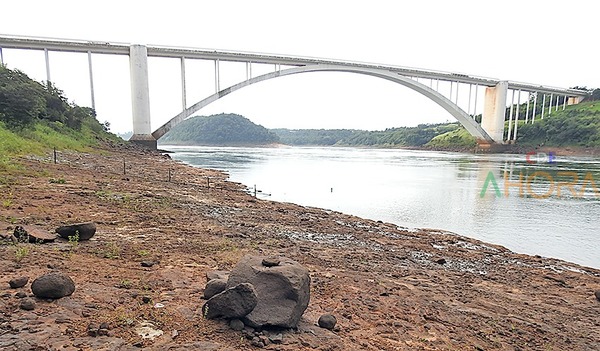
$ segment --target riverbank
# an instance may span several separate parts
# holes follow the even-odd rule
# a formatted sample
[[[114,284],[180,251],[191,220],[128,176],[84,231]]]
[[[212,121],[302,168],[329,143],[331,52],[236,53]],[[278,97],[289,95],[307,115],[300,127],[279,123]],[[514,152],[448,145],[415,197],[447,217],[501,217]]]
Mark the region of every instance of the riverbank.
[[[242,185],[228,182],[223,173],[190,167],[165,156],[132,147],[128,149],[107,148],[93,153],[60,153],[57,165],[49,157],[20,159],[21,167],[12,169],[3,177],[2,196],[3,205],[0,227],[7,235],[15,225],[27,224],[50,230],[66,223],[95,221],[99,229],[93,240],[75,245],[66,241],[44,244],[1,245],[3,274],[0,280],[0,348],[20,350],[40,346],[68,350],[107,350],[150,349],[163,350],[190,349],[227,350],[252,349],[248,342],[222,322],[205,320],[200,310],[206,273],[216,269],[230,269],[245,253],[283,255],[304,264],[311,273],[311,301],[298,331],[285,331],[282,344],[267,347],[282,350],[566,350],[594,350],[600,348],[600,305],[593,293],[600,289],[600,271],[559,260],[516,254],[504,248],[438,230],[411,230],[330,211],[257,199],[246,193]],[[9,279],[19,276],[36,277],[52,269],[60,270],[70,275],[78,286],[72,296],[51,302],[38,300],[35,311],[20,311],[17,290],[7,288]],[[153,341],[141,339],[134,331],[142,321],[150,321],[165,334]],[[337,316],[338,328],[332,332],[314,326],[319,316],[327,312]],[[88,325],[109,324],[109,336],[91,337],[87,332]],[[141,267],[141,261],[158,262],[151,267]],[[29,285],[20,291],[30,293]]]

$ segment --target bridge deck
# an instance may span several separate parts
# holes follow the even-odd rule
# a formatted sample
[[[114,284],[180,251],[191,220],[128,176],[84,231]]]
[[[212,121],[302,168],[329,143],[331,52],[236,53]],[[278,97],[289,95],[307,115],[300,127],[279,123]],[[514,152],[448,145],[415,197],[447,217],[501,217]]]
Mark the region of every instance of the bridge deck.
[[[148,56],[153,57],[182,58],[228,61],[233,62],[246,62],[266,64],[277,64],[289,66],[302,66],[322,64],[358,67],[384,70],[394,72],[404,76],[481,85],[488,87],[494,86],[502,80],[492,78],[488,78],[458,73],[389,65],[330,59],[270,54],[178,47],[147,45]],[[129,55],[130,44],[124,43],[114,43],[98,41],[92,41],[0,35],[0,48],[15,49],[42,50],[69,52],[80,52],[84,53]],[[508,81],[508,89],[571,96],[586,96],[585,91],[518,82]]]

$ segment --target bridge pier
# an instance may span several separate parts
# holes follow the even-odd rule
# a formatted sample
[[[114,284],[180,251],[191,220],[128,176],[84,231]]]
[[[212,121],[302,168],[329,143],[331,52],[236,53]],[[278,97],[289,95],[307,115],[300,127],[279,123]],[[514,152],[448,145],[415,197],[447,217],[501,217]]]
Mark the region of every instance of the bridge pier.
[[[496,143],[501,144],[504,142],[504,126],[505,122],[506,100],[508,88],[508,81],[500,81],[495,87],[487,87],[485,93],[484,110],[483,112],[481,126]]]
[[[148,69],[147,48],[143,45],[131,45],[129,57],[130,61],[130,75],[132,104],[133,124],[133,136],[128,140],[152,149],[157,149],[157,141],[152,135],[150,120],[150,105],[148,75]]]

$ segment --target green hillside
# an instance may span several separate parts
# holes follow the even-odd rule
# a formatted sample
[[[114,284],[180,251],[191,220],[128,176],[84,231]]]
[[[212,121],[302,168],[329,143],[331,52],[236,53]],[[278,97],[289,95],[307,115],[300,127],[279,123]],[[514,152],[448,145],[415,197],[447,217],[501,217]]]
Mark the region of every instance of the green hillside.
[[[52,85],[48,86],[31,79],[21,71],[9,69],[0,64],[0,165],[4,168],[10,165],[14,157],[26,154],[42,154],[53,148],[62,149],[85,150],[103,140],[116,140],[115,136],[107,132],[108,123],[100,124],[95,117],[95,113],[92,109],[78,106],[68,101],[63,92]]]
[[[525,124],[523,120],[519,122],[517,143],[522,145],[549,146],[554,146],[559,147],[566,146],[589,147],[600,147],[600,101],[589,101],[575,105],[569,106],[564,110],[553,111],[542,120],[540,116],[536,116],[536,120],[534,124]]]
[[[253,123],[245,117],[235,114],[216,114],[218,115],[192,117],[184,121],[172,129],[161,138],[160,142],[164,144],[207,145],[265,145],[279,142],[279,138],[274,133],[259,125]]]

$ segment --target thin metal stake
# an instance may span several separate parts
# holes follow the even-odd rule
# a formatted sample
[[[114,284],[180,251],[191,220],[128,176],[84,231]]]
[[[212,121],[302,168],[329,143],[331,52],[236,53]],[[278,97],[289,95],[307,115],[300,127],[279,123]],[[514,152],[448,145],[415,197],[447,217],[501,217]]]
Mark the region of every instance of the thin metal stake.
[[[54,163],[57,164],[57,154],[56,147],[54,147],[53,152]]]
[[[123,173],[125,176],[126,172],[126,163],[124,159],[123,161]]]

